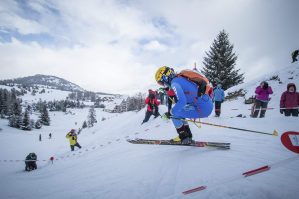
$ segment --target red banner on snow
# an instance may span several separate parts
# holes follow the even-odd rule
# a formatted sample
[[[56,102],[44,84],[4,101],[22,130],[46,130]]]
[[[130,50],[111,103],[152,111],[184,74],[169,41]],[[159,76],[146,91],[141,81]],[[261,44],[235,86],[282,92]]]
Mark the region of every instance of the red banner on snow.
[[[248,171],[242,174],[244,177],[248,177],[256,174],[270,170],[271,166],[270,168],[267,164],[267,166],[264,166],[257,169]]]
[[[199,186],[201,187],[197,187],[183,192],[181,192],[185,195],[200,191],[201,191],[207,188],[207,186]]]

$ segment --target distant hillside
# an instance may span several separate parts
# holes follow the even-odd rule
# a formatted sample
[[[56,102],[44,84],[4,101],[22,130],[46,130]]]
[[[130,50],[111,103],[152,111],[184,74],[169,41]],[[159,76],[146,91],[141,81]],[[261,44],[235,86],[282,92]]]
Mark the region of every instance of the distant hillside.
[[[2,80],[0,82],[1,85],[5,85],[18,84],[28,87],[31,87],[37,85],[42,85],[47,86],[51,88],[60,90],[65,91],[84,91],[84,89],[77,85],[64,79],[54,76],[45,75],[37,74],[37,75],[19,78],[14,79]]]

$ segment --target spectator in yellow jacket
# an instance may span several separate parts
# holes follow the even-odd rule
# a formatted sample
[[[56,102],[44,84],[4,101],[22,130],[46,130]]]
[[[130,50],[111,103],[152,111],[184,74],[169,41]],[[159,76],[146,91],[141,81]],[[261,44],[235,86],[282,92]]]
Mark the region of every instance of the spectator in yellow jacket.
[[[66,136],[67,140],[68,138],[70,142],[71,151],[74,151],[74,147],[77,146],[79,148],[81,148],[80,144],[77,142],[77,134],[75,133],[75,129],[72,129]]]

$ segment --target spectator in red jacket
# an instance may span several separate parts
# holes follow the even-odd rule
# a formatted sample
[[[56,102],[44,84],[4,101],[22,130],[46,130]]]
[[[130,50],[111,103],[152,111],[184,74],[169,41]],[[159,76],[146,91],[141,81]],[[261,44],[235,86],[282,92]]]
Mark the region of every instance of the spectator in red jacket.
[[[152,114],[153,116],[154,114],[154,118],[158,117],[160,115],[158,111],[158,106],[160,105],[159,101],[158,101],[156,96],[156,92],[150,89],[149,91],[149,95],[148,96],[145,100],[145,104],[147,104],[147,109],[144,120],[143,120],[142,124],[148,121]]]
[[[290,116],[290,115],[298,117],[299,97],[299,93],[297,92],[296,91],[296,87],[294,83],[289,83],[287,86],[287,91],[283,92],[281,96],[280,103],[280,113],[283,114],[284,112],[285,116]]]

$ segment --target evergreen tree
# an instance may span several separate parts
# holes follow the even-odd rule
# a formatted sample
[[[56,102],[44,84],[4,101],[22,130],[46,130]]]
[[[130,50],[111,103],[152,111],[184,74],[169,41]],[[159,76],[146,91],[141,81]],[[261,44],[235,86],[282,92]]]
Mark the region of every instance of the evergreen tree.
[[[21,127],[23,122],[22,119],[22,108],[19,100],[15,100],[10,106],[9,113],[9,126],[17,128],[19,128]]]
[[[92,107],[89,109],[88,122],[88,127],[91,127],[95,124],[93,123],[97,123],[96,117],[96,113],[94,107]]]
[[[0,112],[1,114],[4,109],[4,96],[3,95],[4,93],[2,89],[0,89]]]
[[[18,115],[20,116],[16,116],[16,126],[14,127],[18,128],[21,128],[23,123],[23,119],[22,115]]]
[[[84,121],[82,127],[82,129],[87,128],[87,123],[88,122]]]
[[[22,129],[27,130],[32,130],[31,122],[30,119],[28,107],[25,109],[24,117],[23,118]]]
[[[4,106],[3,104],[4,108],[3,108],[4,110],[4,114],[6,115],[10,115],[10,107],[12,102],[11,95],[5,88],[3,96],[4,102]]]
[[[41,120],[37,120],[34,126],[36,129],[40,129],[42,126],[42,125],[40,121]]]
[[[203,62],[204,66],[203,70],[201,71],[210,81],[214,85],[221,84],[224,90],[225,90],[233,86],[243,82],[244,79],[243,74],[239,74],[239,69],[236,70],[235,68],[237,57],[233,51],[233,46],[230,42],[228,36],[228,32],[227,34],[223,29],[218,35],[214,41],[211,47],[209,52],[206,52],[207,57],[205,57]]]
[[[142,109],[145,105],[144,100],[145,102],[145,98],[143,94],[141,93],[137,93],[136,95],[132,97],[128,97],[126,101],[127,109],[127,111],[131,111],[136,110],[138,111]]]
[[[49,126],[50,124],[50,119],[46,104],[44,102],[42,109],[40,117],[40,122],[44,125]]]
[[[0,113],[0,118],[3,119],[5,118],[4,110],[1,110]]]
[[[9,118],[9,126],[12,127],[16,127],[17,125],[17,121],[15,115],[11,115]]]

